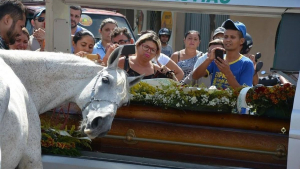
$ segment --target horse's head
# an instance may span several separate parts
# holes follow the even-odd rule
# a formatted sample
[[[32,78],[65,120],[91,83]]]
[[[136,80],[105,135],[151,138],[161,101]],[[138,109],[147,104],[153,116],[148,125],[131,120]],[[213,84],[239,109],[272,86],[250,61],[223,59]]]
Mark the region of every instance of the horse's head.
[[[112,124],[113,119],[116,113],[117,109],[123,105],[128,104],[130,99],[129,88],[141,80],[144,76],[132,77],[127,77],[126,72],[123,70],[118,68],[118,63],[119,57],[123,47],[118,47],[110,56],[108,62],[108,66],[99,72],[95,78],[87,85],[81,93],[79,99],[82,103],[83,106],[82,109],[83,120],[81,125],[81,129],[88,137],[92,138],[104,136],[110,129]]]

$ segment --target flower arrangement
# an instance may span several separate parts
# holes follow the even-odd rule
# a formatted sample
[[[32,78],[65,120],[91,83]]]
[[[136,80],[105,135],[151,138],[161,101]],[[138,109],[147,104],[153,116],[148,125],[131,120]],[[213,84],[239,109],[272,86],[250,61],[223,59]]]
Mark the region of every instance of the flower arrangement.
[[[172,82],[168,85],[161,85],[160,87],[156,86],[152,86],[145,82],[141,82],[131,88],[131,101],[136,103],[149,104],[164,107],[171,107],[179,109],[196,110],[214,111],[218,111],[231,112],[233,107],[236,107],[236,103],[239,90],[234,91],[230,89],[220,90],[215,89],[217,88],[199,88],[184,86],[182,86],[176,83]]]
[[[80,154],[80,150],[84,148],[88,148],[91,149],[90,145],[91,141],[89,138],[83,137],[82,137],[80,132],[79,131],[75,129],[75,125],[72,125],[69,129],[66,125],[64,130],[59,130],[61,126],[59,125],[55,126],[51,126],[51,125],[50,121],[45,120],[41,120],[41,127],[42,137],[41,141],[42,151],[43,154],[56,154],[68,156],[79,156]]]
[[[170,107],[180,109],[203,111],[219,111],[231,113],[237,113],[236,105],[237,103],[237,99],[242,88],[234,90],[230,88],[220,90],[212,87],[208,89],[206,88],[199,88],[186,86],[182,86],[177,83],[171,82],[171,84],[166,85],[162,84],[159,86],[154,86],[144,82],[140,82],[131,88],[131,101],[135,103],[144,104],[148,104],[167,108]],[[246,99],[247,103],[251,108],[251,111],[258,115],[264,114],[266,109],[273,107],[280,109],[285,113],[291,115],[293,100],[295,93],[295,87],[289,84],[286,84],[282,86],[278,85],[273,87],[262,87],[252,88],[248,91]]]
[[[296,88],[290,84],[288,83],[281,86],[282,85],[276,85],[272,87],[268,87],[262,86],[250,89],[247,94],[246,97],[247,104],[251,106],[251,110],[256,112],[256,114],[261,115],[266,113],[268,109],[272,108],[275,114],[276,113],[281,113],[281,115],[288,117],[290,117],[293,106],[293,102]]]

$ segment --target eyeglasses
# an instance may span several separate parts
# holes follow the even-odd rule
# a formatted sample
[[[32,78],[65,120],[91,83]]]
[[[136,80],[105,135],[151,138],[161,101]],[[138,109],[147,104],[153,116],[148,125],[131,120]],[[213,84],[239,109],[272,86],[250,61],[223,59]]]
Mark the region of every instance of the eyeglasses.
[[[143,45],[141,45],[143,50],[146,51],[148,51],[150,48],[150,53],[155,54],[156,54],[157,50],[157,49],[152,48],[147,45],[141,44]]]
[[[117,44],[122,45],[127,43],[128,42],[130,41],[128,40],[120,40],[117,42],[113,42],[113,44]]]
[[[45,21],[45,17],[39,17],[36,19],[34,19],[39,21],[37,22],[44,22]]]

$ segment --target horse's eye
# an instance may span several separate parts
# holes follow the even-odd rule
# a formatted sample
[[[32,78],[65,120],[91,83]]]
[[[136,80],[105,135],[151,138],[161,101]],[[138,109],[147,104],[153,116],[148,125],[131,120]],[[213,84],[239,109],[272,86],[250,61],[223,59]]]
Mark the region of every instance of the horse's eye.
[[[103,83],[109,84],[109,78],[107,77],[103,77],[102,80]]]

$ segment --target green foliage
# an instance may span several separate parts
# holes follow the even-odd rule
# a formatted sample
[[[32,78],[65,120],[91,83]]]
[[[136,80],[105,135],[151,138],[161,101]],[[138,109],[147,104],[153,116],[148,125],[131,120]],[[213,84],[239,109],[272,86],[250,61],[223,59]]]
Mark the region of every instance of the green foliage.
[[[231,89],[221,90],[202,88],[190,87],[186,86],[182,86],[175,83],[172,83],[168,85],[162,85],[159,87],[154,87],[145,82],[140,82],[131,88],[131,101],[142,104],[149,104],[163,107],[167,108],[170,107],[179,109],[194,110],[216,111],[220,111],[231,112],[232,108],[236,106],[237,95]]]
[[[76,129],[75,125],[72,125],[69,129],[66,125],[64,130],[59,130],[59,129],[61,125],[51,126],[51,124],[49,121],[41,120],[41,125],[42,137],[41,141],[42,149],[42,153],[45,154],[54,154],[68,156],[79,156],[80,152],[83,148],[87,148],[92,149],[90,145],[91,144],[91,140],[87,138],[81,136],[81,132],[77,130]]]
[[[213,87],[208,89],[203,87],[194,87],[178,85],[178,83],[172,82],[164,86],[164,84],[153,86],[145,82],[140,82],[131,88],[131,101],[140,104],[147,104],[169,108],[169,107],[179,109],[202,111],[213,111],[211,112],[219,111],[231,113],[237,113],[237,99],[242,88],[236,89],[226,88],[228,89],[217,89]],[[251,111],[258,115],[261,115],[271,108],[274,109],[273,114],[278,113],[278,112],[288,117],[290,116],[293,105],[293,101],[295,93],[295,86],[288,84],[282,85],[283,86],[278,85],[271,87],[253,87],[248,91],[246,99],[247,103],[251,109]]]

